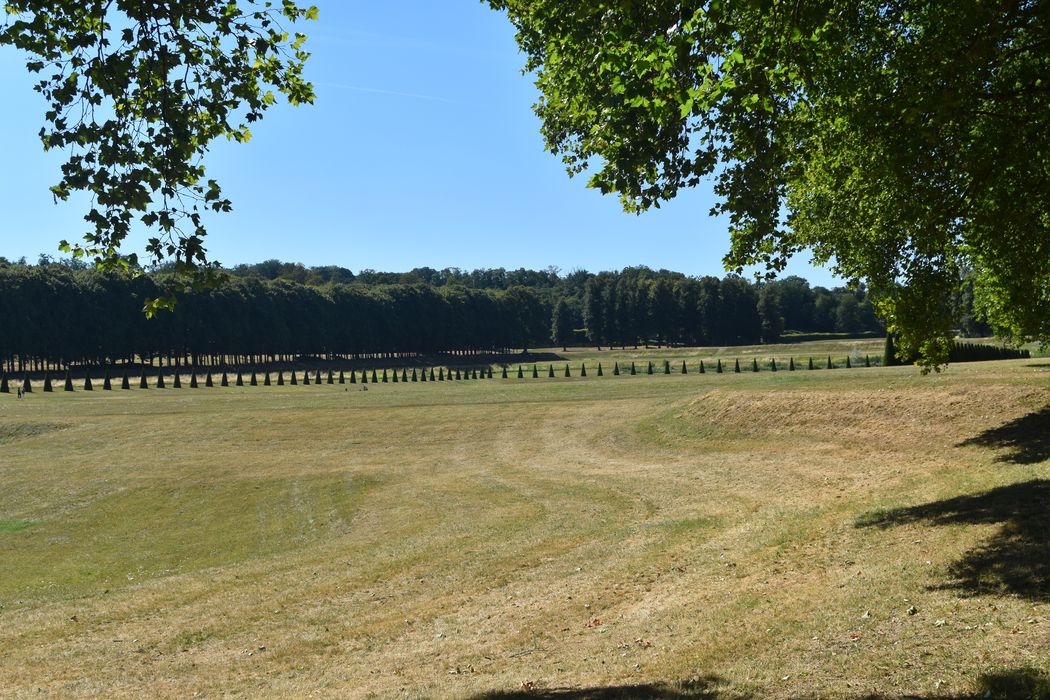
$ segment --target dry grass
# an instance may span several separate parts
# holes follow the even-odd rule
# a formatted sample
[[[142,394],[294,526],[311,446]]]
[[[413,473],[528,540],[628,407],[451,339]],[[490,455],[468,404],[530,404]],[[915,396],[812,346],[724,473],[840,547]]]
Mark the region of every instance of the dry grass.
[[[368,393],[329,385],[34,395],[21,401],[0,396],[0,568],[0,695],[124,696],[583,697],[951,697],[1038,692],[1050,669],[1050,572],[1048,368],[1033,360],[954,366],[944,375],[923,377],[906,368],[795,372],[482,381],[372,386]]]

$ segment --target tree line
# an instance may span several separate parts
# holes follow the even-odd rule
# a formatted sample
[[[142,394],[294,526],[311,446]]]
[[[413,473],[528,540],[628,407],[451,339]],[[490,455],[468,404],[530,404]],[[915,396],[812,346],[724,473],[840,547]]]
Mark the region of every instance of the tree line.
[[[226,284],[210,289],[181,292],[175,309],[148,319],[142,314],[143,303],[165,293],[170,280],[163,270],[132,277],[106,273],[68,261],[10,262],[0,258],[0,359],[10,371],[17,366],[37,370],[77,365],[143,361],[205,366],[289,362],[311,357],[328,360],[499,353],[549,345],[613,344],[722,345],[776,342],[784,331],[857,333],[880,330],[863,290],[814,288],[798,277],[757,285],[737,276],[692,278],[672,271],[632,268],[599,274],[489,270],[398,273],[400,282],[375,272],[376,284],[365,274],[317,283],[314,270],[292,265],[290,271],[308,270],[306,281],[295,281],[282,274],[258,274],[248,266],[233,269]]]

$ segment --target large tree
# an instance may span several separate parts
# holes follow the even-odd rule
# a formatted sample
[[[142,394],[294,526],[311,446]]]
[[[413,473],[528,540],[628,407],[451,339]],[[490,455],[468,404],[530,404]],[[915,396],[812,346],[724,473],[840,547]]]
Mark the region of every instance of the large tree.
[[[35,88],[49,103],[40,137],[45,148],[69,152],[60,181],[51,189],[57,199],[67,199],[73,191],[87,191],[92,204],[85,217],[90,227],[79,244],[62,243],[62,249],[93,258],[103,267],[124,267],[137,262],[136,256],[122,253],[121,244],[137,221],[155,232],[146,248],[153,261],[170,261],[183,280],[208,281],[214,272],[202,243],[206,232],[202,214],[207,211],[226,212],[232,207],[216,181],[207,179],[203,158],[213,140],[220,137],[243,142],[251,137],[249,125],[261,118],[280,92],[292,105],[314,100],[312,86],[302,78],[305,34],[290,34],[284,25],[317,17],[316,7],[299,7],[294,1],[260,2],[253,0],[5,0],[0,45],[14,45],[27,55],[27,68],[41,77]]]
[[[618,195],[627,211],[647,210],[710,175],[720,200],[712,212],[730,217],[732,242],[725,262],[729,270],[762,263],[770,275],[782,270],[790,255],[807,249],[842,276],[865,283],[904,354],[921,351],[928,365],[943,361],[955,316],[950,304],[964,269],[973,269],[976,301],[1001,332],[1016,338],[1050,338],[1050,3],[1046,0],[938,3],[913,0],[816,0],[812,2],[704,0],[488,0],[494,8],[507,10],[541,94],[536,107],[548,148],[563,157],[570,174],[589,172],[591,186]]]

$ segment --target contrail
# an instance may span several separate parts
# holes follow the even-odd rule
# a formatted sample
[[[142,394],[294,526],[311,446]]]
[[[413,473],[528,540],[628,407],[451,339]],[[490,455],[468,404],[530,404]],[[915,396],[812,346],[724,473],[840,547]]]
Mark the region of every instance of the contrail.
[[[443,102],[451,104],[458,104],[455,100],[437,96],[380,89],[337,83],[321,82],[315,82],[316,85],[361,92],[398,96],[426,100]]]

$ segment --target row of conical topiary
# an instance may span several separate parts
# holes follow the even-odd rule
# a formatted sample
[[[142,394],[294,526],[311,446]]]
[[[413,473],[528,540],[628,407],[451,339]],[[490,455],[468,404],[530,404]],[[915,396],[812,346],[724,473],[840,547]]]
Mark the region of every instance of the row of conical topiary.
[[[218,373],[202,372],[203,380],[199,382],[197,371],[190,371],[189,388],[218,386],[270,386],[323,384],[358,384],[357,372],[349,370],[349,376],[341,369],[337,375],[330,369],[323,378],[320,370],[311,371],[303,371],[301,381],[297,372],[292,369],[286,382],[284,370],[280,371],[271,379],[271,372],[263,372],[261,380],[255,369],[248,373],[237,370],[232,382],[228,371]],[[410,375],[408,369],[394,370],[371,370],[371,383],[431,381],[446,381],[446,368],[425,370],[413,368]],[[493,371],[491,367],[471,370],[447,369],[447,380],[493,378]],[[0,374],[0,393],[10,393],[10,382],[6,372]],[[62,385],[64,391],[75,391],[73,378],[67,369]],[[46,371],[43,383],[43,392],[53,392],[55,386],[50,373]],[[149,374],[143,370],[137,382],[139,388],[146,389],[150,388]],[[161,372],[155,376],[154,384],[155,388],[168,388],[165,373]],[[120,389],[131,389],[132,381],[126,368],[120,380]],[[102,389],[111,391],[114,387],[108,368],[104,373]],[[183,388],[182,373],[176,372],[171,378],[170,387]],[[94,382],[88,375],[83,382],[83,390],[90,391],[94,390]],[[24,392],[32,392],[32,385],[27,374],[21,382]],[[369,370],[360,370],[360,383],[369,384]]]
[[[202,384],[206,387],[221,386],[270,385],[351,384],[450,381],[493,378],[493,370],[490,366],[479,369],[433,368],[390,370],[360,370],[360,380],[355,370],[339,371],[337,375],[330,369],[323,378],[321,370],[303,371],[301,382],[295,369],[291,371],[286,382],[284,370],[278,371],[272,380],[270,372],[262,372],[262,379],[255,370],[250,371],[246,380],[244,372],[237,370],[231,383],[229,371],[219,372],[217,381],[210,371],[202,373],[204,381],[199,381],[197,371],[190,371],[189,388],[197,388]],[[613,363],[612,376],[644,374],[652,375],[658,373],[652,361],[648,361],[644,369],[639,369],[634,361],[622,369],[617,361]],[[0,393],[10,393],[10,383],[7,373],[3,371],[0,375]],[[64,391],[74,391],[74,384],[71,374],[67,369],[62,384]],[[126,368],[120,379],[120,388],[126,390],[131,388],[132,381]],[[144,370],[136,382],[140,389],[146,389],[150,386],[148,373]],[[155,388],[168,388],[164,372],[155,375],[154,384]],[[102,390],[114,389],[108,368],[103,374]],[[43,391],[54,392],[54,384],[49,372],[44,376]],[[178,371],[171,376],[171,388],[182,388],[182,375]],[[28,376],[24,376],[21,384],[23,392],[32,392],[33,388]],[[664,360],[660,374],[672,374],[672,366],[670,360]],[[83,379],[83,389],[90,392],[95,387],[89,375]],[[727,371],[720,358],[711,370],[719,374]],[[750,369],[753,373],[761,370],[758,359],[753,357]],[[701,359],[694,371],[701,374],[709,371]],[[516,371],[516,378],[524,379],[527,371],[520,364]],[[552,364],[546,370],[547,378],[554,378],[558,374]],[[686,361],[682,361],[678,372],[687,374],[691,371]],[[742,370],[739,359],[734,359],[732,371],[739,374]],[[574,376],[569,365],[565,364],[561,374],[565,377]],[[779,371],[776,359],[772,358],[768,366],[769,371]],[[588,371],[585,363],[581,363],[578,376],[587,377]],[[837,368],[829,355],[823,368],[832,369]],[[541,373],[537,365],[532,365],[531,376],[537,379]],[[789,358],[787,371],[797,370],[794,358]],[[598,363],[595,372],[596,376],[605,376],[602,364]],[[502,379],[509,378],[508,366],[503,366],[501,374]],[[807,368],[811,370],[819,368],[810,357]],[[864,356],[864,367],[871,367],[870,357]],[[851,358],[846,357],[844,367],[852,368]]]

